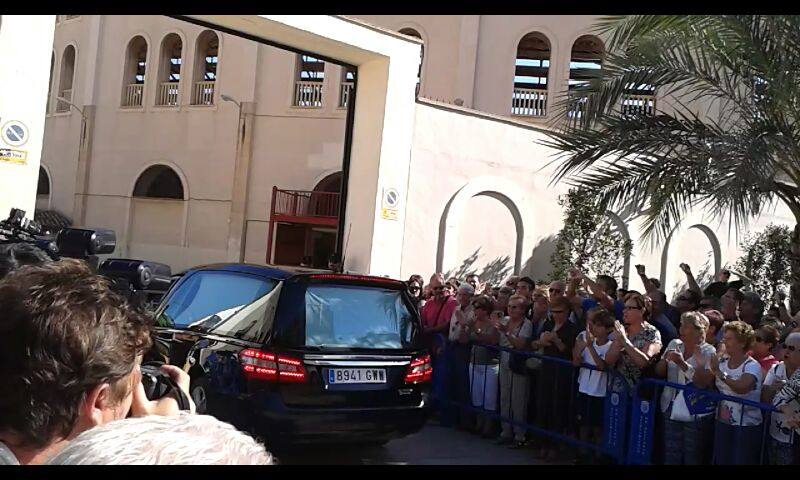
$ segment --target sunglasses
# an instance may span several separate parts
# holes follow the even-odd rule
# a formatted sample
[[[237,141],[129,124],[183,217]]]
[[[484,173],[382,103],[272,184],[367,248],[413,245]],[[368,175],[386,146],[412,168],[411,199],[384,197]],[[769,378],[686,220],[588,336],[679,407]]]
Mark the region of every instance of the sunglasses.
[[[763,342],[764,342],[764,338],[760,336],[755,336],[755,341],[760,343]]]
[[[409,287],[409,290],[413,292],[421,290],[420,289],[420,287],[416,287],[412,286],[413,287]]]
[[[642,307],[636,306],[631,306],[625,305],[624,308],[624,310],[642,310]]]
[[[508,308],[511,309],[521,309],[524,307],[521,305],[508,305]]]
[[[549,288],[548,291],[552,293],[553,292],[561,292],[561,289],[553,288]]]
[[[433,289],[431,290],[435,291],[441,291],[445,289],[445,287],[443,286],[439,286],[431,288]]]
[[[554,314],[562,314],[567,312],[564,310],[551,310],[551,313]]]
[[[701,303],[700,306],[700,308],[709,309],[713,309],[714,307],[714,305],[706,303],[706,304]]]
[[[684,301],[686,302],[690,301],[690,298],[686,297],[681,296],[683,297],[678,297],[677,301],[678,300],[680,301]]]
[[[797,349],[797,347],[796,346],[788,345],[784,343],[783,345],[782,343],[782,348],[791,352],[795,352]]]

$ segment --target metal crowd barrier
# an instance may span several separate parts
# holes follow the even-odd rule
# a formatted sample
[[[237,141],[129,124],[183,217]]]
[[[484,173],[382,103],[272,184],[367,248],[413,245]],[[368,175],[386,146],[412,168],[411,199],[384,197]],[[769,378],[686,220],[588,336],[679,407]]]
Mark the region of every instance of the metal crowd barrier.
[[[527,418],[529,410],[538,411],[527,407],[523,420],[514,418],[513,407],[509,409],[510,417],[498,411],[501,407],[500,382],[498,377],[497,407],[495,411],[473,406],[470,388],[474,380],[467,383],[467,399],[453,397],[452,379],[454,375],[453,368],[457,363],[452,357],[454,351],[442,337],[437,342],[441,348],[440,353],[434,361],[434,383],[432,395],[440,413],[444,425],[449,426],[453,421],[454,411],[467,412],[485,416],[523,429],[538,436],[549,438],[592,451],[610,457],[620,464],[626,461],[626,449],[628,413],[628,406],[631,396],[630,388],[624,378],[615,370],[605,370],[608,380],[603,406],[602,437],[600,443],[583,441],[569,434],[577,431],[576,421],[577,375],[581,368],[598,371],[596,367],[585,363],[575,367],[570,361],[529,351],[519,351],[495,345],[478,345],[499,353],[506,351],[527,358],[537,358],[543,363],[538,371],[554,368],[553,372],[554,378],[560,375],[569,375],[569,392],[559,391],[559,381],[550,393],[552,404],[567,401],[565,431],[552,431]],[[512,374],[509,396],[513,399],[516,374]],[[527,405],[539,399],[528,395]],[[436,372],[437,365],[446,371]],[[531,371],[527,369],[526,376],[530,379]],[[470,349],[474,358],[474,351],[471,347],[478,344],[471,344]],[[481,398],[486,399],[485,390]],[[529,384],[522,387],[531,389]],[[484,390],[487,382],[483,382]]]
[[[769,430],[771,413],[778,411],[771,405],[722,394],[717,391],[702,389],[689,385],[684,385],[653,378],[641,378],[633,392],[631,407],[631,417],[628,452],[626,462],[630,464],[653,464],[655,454],[654,447],[656,441],[655,434],[658,426],[663,438],[663,416],[660,406],[662,392],[666,386],[688,393],[699,393],[718,404],[711,415],[714,423],[712,438],[705,440],[713,443],[713,450],[708,460],[712,463],[716,463],[720,456],[726,453],[720,450],[728,445],[719,445],[716,440],[722,429],[730,428],[735,430],[734,452],[726,454],[737,461],[747,459],[748,453],[742,449],[754,447],[746,441],[742,425],[746,408],[741,408],[737,425],[721,425],[716,418],[719,407],[719,402],[723,400],[758,409],[761,414],[760,435],[758,464],[767,464],[767,445],[770,439]],[[642,396],[640,392],[648,387],[652,387],[652,395]]]
[[[542,363],[536,374],[526,369],[526,376],[534,381],[543,368],[555,368],[556,375],[569,375],[570,392],[560,392],[558,380],[553,386],[552,395],[554,402],[567,402],[567,432],[549,430],[526,416],[528,411],[536,411],[536,407],[527,409],[522,420],[514,418],[513,408],[509,409],[510,416],[498,411],[501,407],[499,379],[498,377],[497,408],[493,410],[473,406],[470,388],[474,381],[467,382],[466,400],[462,397],[464,392],[454,392],[452,378],[457,373],[452,370],[459,363],[451,357],[455,351],[442,335],[436,342],[442,350],[434,361],[434,381],[433,396],[445,425],[451,424],[459,412],[469,412],[523,428],[527,432],[593,451],[612,458],[619,464],[654,464],[655,454],[654,443],[663,436],[663,429],[655,436],[657,425],[663,426],[660,404],[661,394],[665,386],[688,392],[697,392],[716,402],[724,400],[759,409],[762,416],[758,463],[765,464],[771,413],[777,411],[773,406],[726,395],[710,390],[706,390],[653,378],[641,378],[632,388],[616,369],[603,370],[608,379],[603,411],[602,440],[599,444],[581,440],[569,434],[577,432],[575,403],[577,396],[577,374],[581,368],[600,371],[595,367],[586,363],[575,367],[571,361],[528,351],[520,351],[495,345],[467,344],[474,360],[474,345],[498,352],[507,352],[527,358],[538,358]],[[732,458],[743,458],[740,450],[749,446],[741,440],[742,429],[733,425],[737,431]],[[716,421],[716,410],[711,415],[714,419],[714,438],[721,427]],[[714,445],[712,462],[719,457],[718,445]],[[511,375],[511,398],[513,393],[515,375]],[[528,403],[537,400],[529,396]],[[437,375],[436,370],[437,366],[441,369]],[[486,399],[485,390],[481,398]],[[745,414],[742,407],[741,418]]]

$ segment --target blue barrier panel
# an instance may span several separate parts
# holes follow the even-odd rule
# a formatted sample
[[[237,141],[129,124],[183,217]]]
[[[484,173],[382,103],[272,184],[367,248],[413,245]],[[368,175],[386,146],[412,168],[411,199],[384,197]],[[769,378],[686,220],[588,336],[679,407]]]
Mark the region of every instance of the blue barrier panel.
[[[608,384],[606,396],[604,400],[603,437],[599,444],[583,441],[563,433],[542,428],[528,421],[520,421],[508,415],[504,415],[472,405],[472,393],[467,403],[451,398],[442,380],[440,389],[434,388],[433,396],[438,400],[442,410],[447,405],[488,417],[523,429],[534,434],[546,437],[612,457],[619,463],[625,463],[627,409],[629,402],[630,390],[628,384],[617,371],[612,369],[604,371],[608,376]],[[568,410],[570,418],[575,411],[572,407],[575,397],[577,383],[575,375],[580,368],[599,371],[594,365],[582,364],[577,367],[570,361],[533,352],[516,350],[495,345],[473,344],[493,351],[513,353],[527,358],[537,358],[545,365],[562,369],[569,368],[572,376],[570,392],[559,392],[557,381],[553,391],[554,397],[560,401],[568,400],[569,404]],[[446,358],[448,348],[446,343],[440,355]],[[499,393],[497,399],[498,407],[500,403]],[[436,371],[434,366],[434,377],[437,378]],[[487,388],[485,380],[482,388]],[[511,387],[513,393],[513,380]],[[523,388],[529,388],[525,384]],[[485,392],[482,398],[486,398]]]
[[[768,438],[770,415],[777,410],[771,405],[722,394],[718,392],[652,378],[641,378],[634,389],[631,411],[632,417],[627,462],[633,464],[652,464],[654,437],[654,414],[660,403],[661,393],[664,387],[670,387],[691,394],[702,394],[705,399],[715,402],[719,402],[724,400],[760,410],[762,419],[760,426],[744,427],[724,424],[715,420],[713,439],[706,439],[713,442],[713,461],[719,464],[721,459],[731,460],[723,463],[764,464],[766,459],[766,445]],[[653,398],[642,398],[639,394],[640,387],[650,386],[654,390]],[[741,426],[745,408],[742,408],[739,422]]]
[[[629,398],[628,383],[618,374],[609,378],[607,394],[604,403],[603,436],[603,448],[621,464],[625,458],[626,426]]]

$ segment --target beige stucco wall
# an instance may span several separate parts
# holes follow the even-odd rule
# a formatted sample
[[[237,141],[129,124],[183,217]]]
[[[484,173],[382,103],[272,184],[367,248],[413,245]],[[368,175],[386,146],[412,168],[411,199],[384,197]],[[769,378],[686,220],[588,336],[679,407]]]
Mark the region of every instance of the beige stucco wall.
[[[325,176],[341,169],[345,111],[338,108],[340,68],[328,63],[322,109],[301,109],[291,107],[295,54],[227,35],[221,35],[216,103],[210,107],[187,106],[191,85],[182,80],[180,108],[154,107],[155,82],[148,78],[143,109],[119,108],[125,46],[133,35],[142,34],[149,41],[148,75],[155,76],[156,54],[165,35],[174,31],[184,39],[184,79],[191,79],[196,38],[204,29],[176,20],[155,16],[83,16],[57,26],[55,34],[55,73],[60,71],[61,54],[68,43],[77,47],[77,65],[73,100],[78,105],[96,105],[86,217],[87,225],[114,228],[119,238],[117,255],[146,258],[171,264],[175,270],[225,259],[235,175],[238,109],[234,103],[219,101],[221,92],[253,105],[252,151],[245,208],[245,261],[263,263],[266,254],[267,222],[272,187],[310,190]],[[388,159],[379,166],[364,162],[352,173],[349,211],[358,217],[348,244],[357,270],[402,276],[456,268],[480,246],[479,271],[485,262],[505,255],[525,273],[542,279],[548,271],[553,238],[560,228],[563,214],[556,197],[567,190],[563,185],[551,186],[550,151],[537,143],[540,137],[523,123],[502,118],[509,110],[517,42],[527,32],[542,31],[552,43],[551,85],[565,85],[572,41],[589,31],[595,16],[414,16],[356,16],[395,31],[405,27],[417,28],[426,42],[421,96],[453,102],[458,97],[477,111],[422,100],[394,118],[379,110],[387,92],[407,100],[414,93],[402,82],[387,89],[360,89],[356,108],[369,109],[373,127],[386,130],[381,142],[356,140],[363,159],[378,152]],[[670,240],[665,258],[662,244],[652,252],[641,242],[637,222],[630,222],[630,235],[636,244],[630,266],[644,262],[652,276],[663,276],[668,288],[680,278],[677,263],[702,261],[710,244],[692,225],[705,224],[719,238],[721,266],[738,257],[735,237],[727,235],[726,229],[694,213]],[[43,160],[51,174],[51,205],[69,214],[73,208],[81,117],[73,112],[47,115]],[[183,179],[185,201],[134,201],[130,198],[136,178],[152,164],[168,164]],[[409,191],[397,222],[378,217],[380,192],[387,186]],[[771,222],[792,223],[792,216],[782,208],[752,223],[754,231]],[[389,68],[379,61],[364,65],[359,74],[388,75]],[[639,287],[632,269],[628,273],[631,288]],[[417,75],[410,59],[406,59],[408,75]]]

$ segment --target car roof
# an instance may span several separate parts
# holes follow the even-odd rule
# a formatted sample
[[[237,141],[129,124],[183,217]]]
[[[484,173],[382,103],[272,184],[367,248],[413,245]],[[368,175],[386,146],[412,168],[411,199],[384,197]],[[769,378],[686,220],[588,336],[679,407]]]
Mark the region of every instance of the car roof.
[[[327,273],[331,271],[325,270],[298,267],[250,264],[244,263],[218,263],[193,267],[181,273],[182,276],[194,271],[203,270],[207,270],[224,271],[238,273],[244,273],[282,280],[300,274]]]
[[[310,275],[315,274],[327,274],[325,275],[348,277],[347,273],[338,274],[328,270],[316,269],[304,267],[264,265],[241,263],[219,263],[194,267],[179,274],[181,276],[185,275],[191,272],[203,270],[225,271],[236,273],[244,273],[279,280],[284,280],[293,277]],[[382,279],[395,282],[403,283],[401,280],[381,277],[374,277],[375,280]],[[363,277],[368,278],[372,276],[367,275]]]

